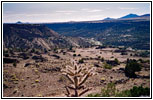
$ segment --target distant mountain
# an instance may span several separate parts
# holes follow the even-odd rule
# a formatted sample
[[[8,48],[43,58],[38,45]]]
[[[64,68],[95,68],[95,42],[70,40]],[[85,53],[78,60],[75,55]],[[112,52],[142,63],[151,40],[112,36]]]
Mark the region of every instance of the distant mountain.
[[[20,21],[16,22],[16,24],[23,24],[21,23],[23,22]]]
[[[118,19],[124,19],[131,18],[140,17],[138,15],[134,14],[129,14],[125,16],[124,16]]]
[[[140,17],[150,17],[150,14],[143,14],[145,15],[141,15]]]
[[[128,19],[131,18],[129,19],[135,18],[146,17],[150,17],[150,14],[148,14],[140,15],[140,16],[136,14],[130,14],[126,15],[122,17],[118,18],[119,19]],[[102,19],[106,21],[106,20],[110,21],[108,20],[114,20],[114,18],[106,17],[108,18]]]
[[[113,20],[115,18],[106,17],[108,18],[103,19],[106,20]]]

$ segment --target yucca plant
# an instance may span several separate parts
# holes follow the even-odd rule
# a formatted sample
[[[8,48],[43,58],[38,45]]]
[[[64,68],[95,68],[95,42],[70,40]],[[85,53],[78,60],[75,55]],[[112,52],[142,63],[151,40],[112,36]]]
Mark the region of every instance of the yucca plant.
[[[66,95],[68,97],[78,97],[82,95],[90,90],[92,89],[90,88],[85,87],[85,86],[84,84],[88,78],[93,75],[94,75],[94,69],[90,67],[90,69],[88,66],[88,68],[84,66],[81,66],[80,64],[80,66],[75,63],[77,62],[73,62],[73,66],[66,66],[66,69],[61,71],[63,72],[63,73],[68,79],[71,83],[70,85],[66,86],[65,87],[67,92]]]

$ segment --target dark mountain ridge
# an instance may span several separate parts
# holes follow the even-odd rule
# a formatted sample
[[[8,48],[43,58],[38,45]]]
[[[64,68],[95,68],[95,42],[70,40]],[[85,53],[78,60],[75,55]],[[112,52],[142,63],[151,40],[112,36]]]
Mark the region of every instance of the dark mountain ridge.
[[[138,18],[142,17],[140,18],[144,17],[148,17],[149,19],[150,15],[150,14],[139,15],[130,13],[130,14],[124,16],[119,18],[112,18],[108,17],[103,19],[104,20],[120,20],[129,19],[127,20],[134,18],[134,19]]]
[[[103,19],[106,20],[113,20],[115,18],[106,17],[108,18]]]
[[[129,14],[120,18],[119,19],[132,18],[138,17],[138,15],[136,14]]]

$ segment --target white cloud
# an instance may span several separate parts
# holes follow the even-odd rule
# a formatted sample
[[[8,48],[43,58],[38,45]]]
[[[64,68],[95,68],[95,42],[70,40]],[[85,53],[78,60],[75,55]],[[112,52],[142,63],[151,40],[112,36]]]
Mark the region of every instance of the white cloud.
[[[84,8],[80,10],[82,11],[85,12],[83,11],[88,12],[100,12],[104,10],[96,9],[92,9]]]
[[[74,10],[70,11],[66,10],[64,11],[55,11],[58,13],[73,13],[78,11],[72,11]]]
[[[101,12],[103,10],[96,9],[94,10],[88,10],[88,12]]]
[[[91,10],[87,8],[84,8],[80,10],[85,11]]]
[[[101,19],[105,17],[102,15],[94,15],[90,16],[90,18],[94,19],[98,19],[96,18]]]
[[[22,13],[20,14],[5,14],[4,17],[15,17],[19,16],[19,17],[23,16],[30,17],[34,17],[38,16],[36,17],[43,16],[48,16],[52,14],[30,14]]]

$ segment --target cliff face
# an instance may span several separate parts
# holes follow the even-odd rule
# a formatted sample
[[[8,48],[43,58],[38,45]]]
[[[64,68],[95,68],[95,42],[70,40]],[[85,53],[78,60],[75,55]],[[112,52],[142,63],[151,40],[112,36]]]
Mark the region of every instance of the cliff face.
[[[60,35],[56,32],[49,28],[43,25],[37,24],[4,24],[3,27],[3,42],[4,47],[9,48],[32,48],[47,49],[60,48],[64,48],[74,46],[89,46],[90,44],[89,42],[81,38],[77,37],[75,38],[76,37],[70,38],[72,37],[67,37]]]

